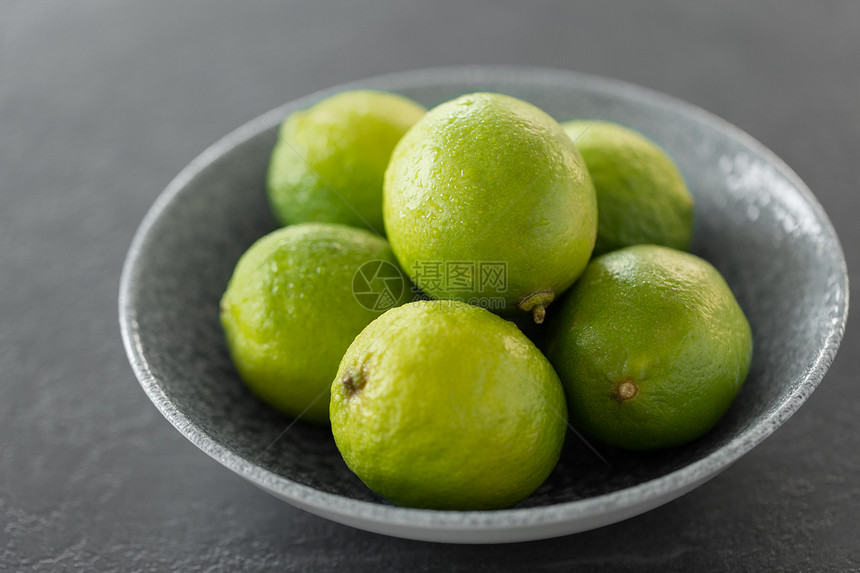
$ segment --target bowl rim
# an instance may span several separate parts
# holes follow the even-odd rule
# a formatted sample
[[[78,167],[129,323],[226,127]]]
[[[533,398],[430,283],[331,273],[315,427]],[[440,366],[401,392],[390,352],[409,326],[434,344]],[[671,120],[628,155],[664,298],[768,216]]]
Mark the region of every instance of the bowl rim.
[[[130,364],[142,388],[165,418],[183,435],[212,458],[264,490],[296,506],[329,519],[371,531],[412,539],[467,543],[523,541],[572,533],[605,525],[642,513],[680,496],[718,474],[774,432],[801,406],[820,382],[832,362],[843,337],[848,313],[849,280],[844,254],[836,232],[820,203],[799,177],[769,149],[741,129],[699,107],[669,95],[625,81],[561,69],[517,66],[457,66],[428,68],[379,75],[334,86],[288,102],[249,121],[218,140],[189,163],[164,189],[145,215],[131,242],[121,273],[118,305],[121,336]],[[343,90],[381,86],[377,89],[406,89],[413,87],[482,81],[556,84],[563,83],[626,98],[633,98],[658,107],[679,109],[687,118],[703,123],[754,150],[776,168],[806,200],[821,226],[821,235],[831,237],[840,276],[833,286],[841,296],[835,297],[830,316],[836,317],[814,359],[806,367],[795,390],[780,404],[750,428],[704,458],[646,482],[598,496],[545,506],[486,511],[441,511],[392,506],[350,498],[318,490],[262,468],[220,444],[174,406],[150,368],[140,342],[136,308],[138,292],[136,277],[142,257],[151,241],[153,226],[194,178],[235,147],[280,124],[286,113]]]

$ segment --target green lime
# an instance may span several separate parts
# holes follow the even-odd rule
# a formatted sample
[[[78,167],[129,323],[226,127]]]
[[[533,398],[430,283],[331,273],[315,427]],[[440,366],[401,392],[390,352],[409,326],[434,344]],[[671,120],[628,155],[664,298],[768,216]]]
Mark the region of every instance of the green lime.
[[[346,352],[332,386],[331,412],[332,434],[347,465],[373,491],[399,505],[428,508],[465,510],[503,508],[521,501],[542,484],[557,463],[565,436],[567,416],[563,389],[549,362],[514,325],[481,308],[456,301],[415,301],[387,312],[364,329]]]
[[[267,183],[270,202],[277,219],[284,225],[302,222],[332,222],[368,228],[382,234],[382,190],[383,176],[393,148],[408,128],[424,114],[425,108],[401,95],[369,90],[356,90],[341,93],[320,101],[308,109],[292,113],[282,125],[270,162]]]
[[[532,312],[537,322],[542,321],[545,307],[580,276],[591,254],[597,230],[597,206],[593,186],[581,157],[559,124],[543,111],[524,101],[502,94],[476,93],[458,97],[431,110],[408,131],[395,148],[385,176],[383,209],[387,234],[400,264],[418,286],[431,297],[476,303],[506,316],[519,310]]]
[[[283,228],[265,236],[252,245],[239,261],[221,301],[220,318],[234,364],[249,388],[264,401],[288,415],[312,421],[326,422],[328,416],[329,388],[343,353],[358,333],[385,310],[410,300],[410,286],[403,276],[386,241],[365,230],[341,225],[308,223]]]
[[[682,250],[688,250],[692,239],[694,216],[694,201],[676,164],[657,144],[638,133],[614,123],[599,121],[571,121],[562,125],[580,151],[593,181],[597,196],[599,220],[594,256],[633,244],[659,244]]]
[[[752,335],[747,319],[720,273],[709,263],[695,255],[660,246],[642,245],[617,250],[593,259],[583,275],[560,304],[549,325],[546,350],[565,387],[572,424],[584,432],[611,445],[636,450],[648,450],[684,444],[704,434],[724,415],[741,387],[749,371],[752,354]]]

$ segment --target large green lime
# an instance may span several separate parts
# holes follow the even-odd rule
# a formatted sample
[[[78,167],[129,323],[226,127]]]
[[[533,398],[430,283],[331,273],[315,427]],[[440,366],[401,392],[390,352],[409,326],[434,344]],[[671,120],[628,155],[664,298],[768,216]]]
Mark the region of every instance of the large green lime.
[[[411,100],[395,94],[368,90],[355,90],[341,93],[323,100],[308,109],[292,113],[282,125],[271,159],[267,180],[269,197],[275,215],[282,224],[305,222],[331,222],[369,228],[381,234],[383,230],[382,217],[382,191],[383,175],[394,146],[410,126],[424,114],[425,109]]]
[[[683,250],[689,249],[693,233],[694,213],[694,201],[678,168],[668,154],[655,143],[637,132],[614,123],[601,121],[571,121],[562,125],[582,154],[594,184],[597,196],[599,221],[594,255],[636,244],[659,244]]]
[[[386,229],[394,251],[403,268],[424,291],[433,297],[466,301],[509,315],[519,309],[533,312],[537,321],[542,321],[544,308],[579,276],[591,255],[597,230],[597,206],[593,186],[580,154],[557,122],[543,111],[524,101],[501,94],[477,93],[462,96],[432,109],[408,131],[395,148],[385,177],[383,206]]]
[[[706,261],[694,255],[661,246],[643,245],[621,249],[595,258],[550,319],[546,352],[565,386],[572,424],[590,435],[615,446],[643,451],[683,444],[697,438],[711,428],[725,414],[748,374],[752,353],[752,335],[747,319],[720,273]]]
[[[563,388],[548,361],[514,325],[481,308],[456,301],[417,301],[391,310],[373,322],[357,337],[345,355],[332,385],[331,420],[335,442],[347,464],[369,488],[398,505],[444,509],[486,509],[507,507],[529,496],[546,478],[558,461],[565,434],[567,418]]]
[[[221,321],[234,364],[249,388],[262,399],[282,412],[308,420],[326,422],[328,415],[329,389],[342,355],[357,334],[384,311],[410,299],[410,289],[386,241],[365,230],[341,225],[308,223],[280,229],[260,239],[241,257],[221,301]]]

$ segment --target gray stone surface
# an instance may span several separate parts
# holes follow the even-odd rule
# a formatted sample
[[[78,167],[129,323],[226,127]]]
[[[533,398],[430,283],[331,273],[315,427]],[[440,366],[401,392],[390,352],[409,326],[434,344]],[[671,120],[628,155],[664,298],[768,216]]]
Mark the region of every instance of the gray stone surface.
[[[682,8],[671,2],[567,3],[379,3],[324,8],[313,2],[130,2],[85,0],[69,6],[37,0],[11,0],[0,8],[0,570],[25,571],[393,570],[606,570],[858,570],[860,557],[855,526],[860,508],[860,459],[854,439],[860,429],[860,403],[853,394],[859,336],[850,320],[839,355],[819,388],[795,416],[773,436],[714,480],[666,506],[614,526],[553,540],[492,547],[449,546],[392,539],[334,524],[277,501],[210,460],[166,423],[139,388],[124,356],[115,321],[119,269],[135,228],[160,191],[186,163],[223,134],[274,106],[324,87],[388,71],[464,63],[540,65],[579,70],[632,81],[693,102],[738,125],[772,149],[804,179],[828,212],[842,240],[852,279],[857,279],[858,250],[856,152],[860,143],[860,6],[853,2],[713,3]]]

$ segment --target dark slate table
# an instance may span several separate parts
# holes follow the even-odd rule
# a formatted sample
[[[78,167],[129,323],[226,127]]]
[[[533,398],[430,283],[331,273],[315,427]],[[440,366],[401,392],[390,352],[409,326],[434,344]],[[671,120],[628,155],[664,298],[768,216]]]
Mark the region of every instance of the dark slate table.
[[[160,191],[185,164],[222,135],[268,109],[321,88],[384,72],[452,64],[521,64],[578,70],[632,81],[696,103],[744,129],[780,155],[809,185],[832,218],[845,248],[853,281],[858,278],[860,127],[860,4],[853,0],[757,2],[597,2],[357,2],[338,6],[310,0],[279,2],[81,0],[72,4],[39,0],[0,1],[0,571],[227,571],[538,570],[821,571],[860,570],[860,411],[856,373],[860,333],[851,321],[838,358],[809,402],[772,437],[714,480],[666,506],[613,526],[559,539],[501,546],[450,546],[387,538],[332,523],[273,499],[206,457],[163,420],[140,389],[126,361],[117,328],[116,298],[121,264],[135,228]]]

